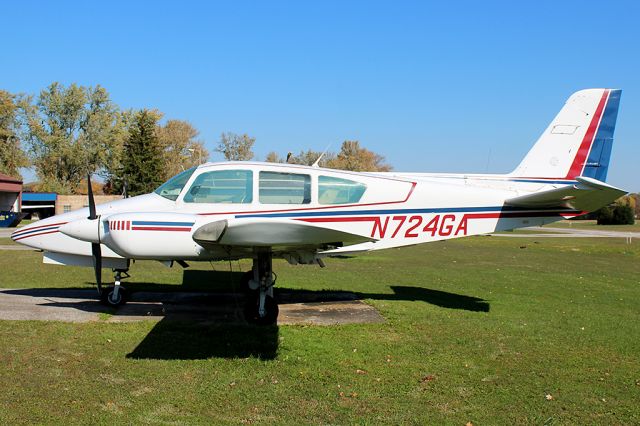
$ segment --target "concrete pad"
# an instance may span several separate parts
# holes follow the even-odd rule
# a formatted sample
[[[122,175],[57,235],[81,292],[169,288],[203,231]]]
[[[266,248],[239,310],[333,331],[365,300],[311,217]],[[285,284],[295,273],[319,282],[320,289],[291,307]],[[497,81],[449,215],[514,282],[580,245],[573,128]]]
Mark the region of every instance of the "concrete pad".
[[[0,289],[0,320],[34,320],[76,322],[102,321],[107,322],[127,322],[147,320],[159,321],[163,319],[176,320],[233,323],[243,323],[244,296],[239,294],[138,292],[132,294],[129,302],[116,310],[102,305],[96,301],[96,290],[46,289]],[[313,292],[303,295],[288,295],[286,291],[277,295],[280,302],[280,312],[278,324],[296,324],[327,325],[357,323],[377,323],[385,321],[375,308],[362,302],[352,293],[324,293],[320,296],[313,296]]]

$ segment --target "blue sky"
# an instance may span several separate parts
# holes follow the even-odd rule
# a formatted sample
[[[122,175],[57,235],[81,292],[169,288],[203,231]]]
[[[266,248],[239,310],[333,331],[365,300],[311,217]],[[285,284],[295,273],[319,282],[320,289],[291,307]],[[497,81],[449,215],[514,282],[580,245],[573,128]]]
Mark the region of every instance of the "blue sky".
[[[329,143],[335,152],[344,139],[358,139],[366,147],[384,155],[395,170],[434,172],[508,172],[516,166],[571,93],[587,87],[621,87],[623,91],[608,182],[629,190],[640,191],[637,174],[640,128],[640,1],[436,2],[258,1],[209,2],[4,2],[0,32],[3,42],[0,88],[13,92],[36,93],[54,81],[104,86],[121,108],[159,108],[167,117],[192,121],[211,152],[211,161],[222,157],[212,151],[222,131],[248,133],[257,138],[255,151],[259,160],[272,150],[283,153],[305,149],[324,150]]]

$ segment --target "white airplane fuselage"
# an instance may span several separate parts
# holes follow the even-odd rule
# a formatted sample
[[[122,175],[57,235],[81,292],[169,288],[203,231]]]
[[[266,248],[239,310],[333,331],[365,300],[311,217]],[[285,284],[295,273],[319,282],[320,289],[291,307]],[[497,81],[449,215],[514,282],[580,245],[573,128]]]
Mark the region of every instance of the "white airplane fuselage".
[[[513,179],[497,175],[448,175],[428,174],[358,173],[282,164],[230,162],[208,164],[198,167],[185,188],[202,173],[213,170],[247,170],[253,173],[253,201],[249,203],[186,203],[182,193],[175,202],[154,193],[98,205],[97,212],[107,225],[100,240],[110,239],[103,252],[103,258],[119,258],[173,260],[208,260],[229,257],[226,247],[217,252],[205,249],[193,241],[193,232],[206,223],[223,220],[266,223],[270,221],[291,220],[360,235],[377,240],[317,252],[369,251],[488,233],[527,226],[543,225],[582,213],[572,209],[526,209],[505,207],[505,201],[520,195],[576,184],[576,180]],[[90,243],[58,232],[61,226],[89,216],[86,208],[39,221],[16,232],[13,237],[16,241],[44,251],[86,256],[91,256]],[[293,205],[260,203],[258,175],[260,171],[284,171],[290,173],[309,175],[311,183],[311,198],[308,203]],[[318,202],[318,176],[338,177],[365,184],[367,189],[357,204],[323,205]]]
[[[405,173],[361,173],[279,163],[240,162],[207,163],[177,176],[153,193],[108,203],[97,206],[98,221],[87,221],[88,208],[55,216],[19,229],[11,236],[15,241],[45,251],[45,260],[54,263],[91,266],[91,243],[100,244],[105,267],[123,267],[127,259],[202,260],[253,257],[257,250],[267,249],[276,257],[282,257],[294,263],[310,263],[325,255],[392,248],[544,224],[575,216],[600,207],[625,193],[604,183],[607,171],[620,95],[620,90],[590,89],[575,93],[514,172],[504,175]]]

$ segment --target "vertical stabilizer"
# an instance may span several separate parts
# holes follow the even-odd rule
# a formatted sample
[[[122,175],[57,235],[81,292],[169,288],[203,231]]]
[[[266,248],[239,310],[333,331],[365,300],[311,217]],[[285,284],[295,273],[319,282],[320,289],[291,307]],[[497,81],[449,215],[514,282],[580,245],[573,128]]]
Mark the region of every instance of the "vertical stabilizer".
[[[606,180],[613,141],[613,137],[621,93],[619,89],[586,89],[573,94],[517,168],[510,175],[520,177],[560,179],[574,179],[578,176],[585,176],[602,181]]]

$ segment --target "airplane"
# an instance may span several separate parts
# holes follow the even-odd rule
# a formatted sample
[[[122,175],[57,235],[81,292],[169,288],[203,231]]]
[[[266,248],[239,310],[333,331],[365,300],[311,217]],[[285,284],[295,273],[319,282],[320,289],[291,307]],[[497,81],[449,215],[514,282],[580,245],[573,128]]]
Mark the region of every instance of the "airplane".
[[[243,284],[250,294],[245,311],[247,322],[258,324],[277,323],[278,309],[273,292],[276,278],[272,268],[272,258],[282,258],[293,264],[317,264],[324,267],[323,258],[347,253],[352,254],[464,237],[545,224],[597,210],[628,192],[606,184],[621,89],[586,89],[573,94],[517,167],[509,174],[445,174],[441,173],[355,172],[282,163],[244,162],[223,162],[202,164],[176,175],[151,193],[95,206],[89,180],[89,207],[48,218],[16,230],[11,236],[14,241],[42,251],[45,263],[94,267],[99,300],[108,305],[119,306],[127,301],[127,293],[121,284],[132,260],[149,259],[186,267],[188,261],[207,261],[249,258],[253,260],[252,269],[243,275]],[[102,289],[101,268],[112,268],[115,285]]]

